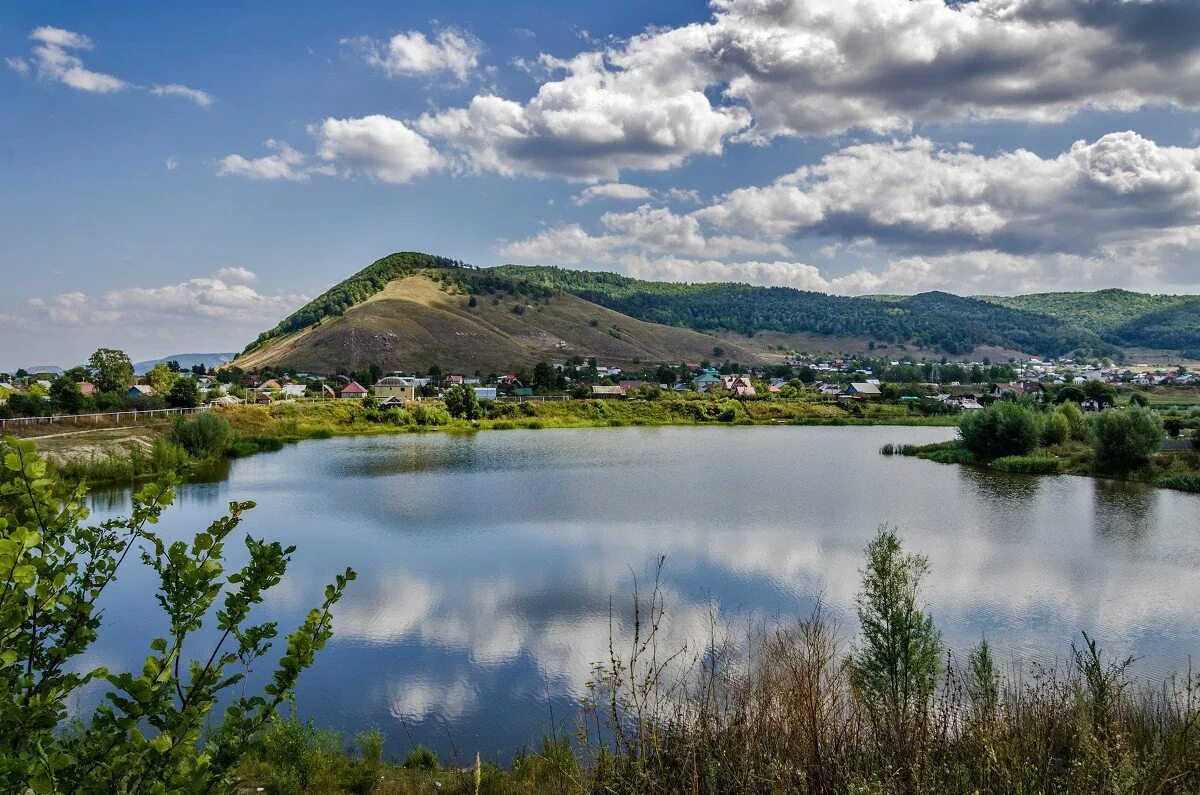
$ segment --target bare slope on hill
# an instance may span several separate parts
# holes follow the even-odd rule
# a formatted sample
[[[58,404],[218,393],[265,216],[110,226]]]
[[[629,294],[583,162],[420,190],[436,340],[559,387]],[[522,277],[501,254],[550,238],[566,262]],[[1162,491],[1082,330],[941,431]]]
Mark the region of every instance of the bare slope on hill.
[[[490,296],[478,296],[476,307],[468,307],[469,296],[450,292],[423,274],[393,280],[379,292],[348,309],[344,315],[324,318],[318,325],[272,339],[237,358],[235,365],[248,369],[270,365],[294,367],[305,371],[330,372],[339,367],[360,369],[376,363],[386,370],[423,370],[434,364],[461,372],[500,372],[536,361],[561,361],[573,355],[598,357],[604,364],[629,365],[636,362],[693,361],[713,357],[713,346],[723,347],[725,357],[748,363],[781,361],[783,354],[771,351],[749,339],[720,338],[690,330],[640,321],[566,293],[542,299],[506,297],[495,304]]]

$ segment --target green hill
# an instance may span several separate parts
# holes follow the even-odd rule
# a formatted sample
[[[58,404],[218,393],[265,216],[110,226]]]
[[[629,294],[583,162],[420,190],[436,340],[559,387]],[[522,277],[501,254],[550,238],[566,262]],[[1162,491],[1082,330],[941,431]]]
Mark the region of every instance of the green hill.
[[[781,344],[809,351],[852,352],[873,344],[904,345],[925,355],[962,356],[976,350],[1056,356],[1078,352],[1088,355],[1120,355],[1122,346],[1173,352],[1200,349],[1200,297],[1146,295],[1118,290],[1005,297],[962,297],[938,291],[908,296],[844,297],[787,288],[730,283],[689,284],[646,281],[604,272],[518,266],[478,269],[452,259],[403,251],[383,258],[338,284],[261,335],[238,358],[239,366],[286,365],[317,370],[378,364],[388,369],[415,369],[435,363],[464,370],[501,370],[539,359],[562,360],[574,355],[600,357],[611,363],[695,360],[712,357],[714,348],[723,348],[723,355],[749,363],[781,360]]]

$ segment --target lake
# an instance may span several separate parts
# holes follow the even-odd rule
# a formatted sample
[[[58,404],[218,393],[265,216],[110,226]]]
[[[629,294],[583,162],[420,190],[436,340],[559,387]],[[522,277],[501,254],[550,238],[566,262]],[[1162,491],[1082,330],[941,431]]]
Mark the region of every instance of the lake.
[[[845,636],[854,631],[853,605],[865,546],[882,522],[897,525],[908,549],[929,557],[928,606],[950,645],[963,651],[985,633],[999,653],[1025,662],[1061,660],[1084,629],[1117,653],[1139,655],[1135,674],[1152,677],[1185,668],[1200,639],[1200,496],[1083,478],[1008,475],[878,454],[885,442],[925,443],[952,438],[953,428],[760,427],[587,429],[381,436],[311,441],[232,463],[222,477],[185,485],[158,528],[168,538],[191,536],[238,499],[258,502],[244,526],[250,533],[299,547],[287,576],[263,608],[287,632],[320,600],[323,585],[348,564],[360,573],[335,613],[335,637],[302,680],[297,702],[320,725],[350,730],[379,726],[398,755],[416,741],[472,759],[476,750],[502,758],[540,737],[552,721],[570,720],[592,663],[607,658],[610,598],[622,633],[634,576],[644,585],[662,555],[673,639],[703,633],[710,599],[724,618],[806,614],[820,595]],[[150,577],[132,562],[105,597],[106,630],[87,663],[139,669],[151,637],[163,629]],[[97,495],[96,517],[125,510],[128,492]]]

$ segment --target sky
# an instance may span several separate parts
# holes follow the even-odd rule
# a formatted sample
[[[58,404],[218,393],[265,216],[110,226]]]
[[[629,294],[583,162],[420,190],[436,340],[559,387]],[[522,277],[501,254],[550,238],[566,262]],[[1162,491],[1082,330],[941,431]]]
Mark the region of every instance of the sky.
[[[109,2],[9,1],[0,7],[0,368],[76,364],[101,345],[123,348],[136,358],[237,349],[307,300],[387,253],[416,249],[486,266],[512,262],[610,270],[651,279],[746,282],[848,294],[948,291],[969,294],[1125,288],[1151,292],[1200,293],[1200,4],[1193,0],[771,0],[548,2]]]

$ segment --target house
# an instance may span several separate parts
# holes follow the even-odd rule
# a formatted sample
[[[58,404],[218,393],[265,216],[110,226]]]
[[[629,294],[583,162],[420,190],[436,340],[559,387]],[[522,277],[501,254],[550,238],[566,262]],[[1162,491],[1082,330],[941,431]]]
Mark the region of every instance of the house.
[[[337,399],[337,394],[334,389],[327,384],[322,384],[322,398],[327,399]]]
[[[836,396],[842,393],[842,387],[836,383],[821,383],[818,388],[818,394],[825,396]]]
[[[497,400],[497,387],[482,387],[476,386],[474,389],[475,396],[477,400]]]
[[[722,380],[718,376],[710,374],[706,374],[692,380],[692,385],[698,392],[706,392],[715,384],[720,384]]]
[[[464,383],[464,376],[452,374],[446,378],[446,383],[452,386],[457,385]]]
[[[234,405],[241,404],[244,400],[231,395],[224,395],[219,397],[218,397],[211,401],[211,405],[219,406]]]
[[[278,381],[274,379],[269,379],[261,384],[258,388],[259,391],[280,391],[282,387]]]
[[[1096,399],[1097,398],[1087,397],[1081,404],[1082,411],[1099,412],[1104,408],[1104,403]]]
[[[625,392],[620,386],[602,385],[594,385],[592,388],[592,397],[604,399],[625,398]]]
[[[393,399],[400,402],[413,401],[417,399],[416,391],[417,387],[413,379],[399,376],[390,376],[380,379],[373,387],[374,396],[382,401]]]
[[[152,387],[148,385],[135,384],[130,387],[127,394],[131,397],[150,396],[154,394],[154,391]]]
[[[285,384],[280,391],[286,396],[290,398],[304,397],[306,393],[306,388],[304,384]]]
[[[751,397],[756,395],[756,389],[752,386],[750,375],[727,375],[721,377],[721,383],[724,388],[731,392],[734,396],[741,397]]]
[[[850,384],[845,393],[849,396],[863,398],[870,398],[881,397],[881,392],[878,385],[866,382],[855,382]]]
[[[630,390],[637,389],[650,384],[650,382],[639,380],[619,380],[619,385],[623,392],[627,392]]]
[[[368,395],[368,390],[355,381],[352,381],[342,387],[338,394],[339,399],[363,399]]]
[[[975,399],[971,397],[964,397],[955,402],[958,408],[963,411],[969,411],[982,410],[984,406]]]
[[[393,396],[389,396],[380,401],[380,407],[403,407],[406,402],[404,399]]]
[[[258,392],[255,399],[255,403],[264,405],[269,404],[272,402],[271,392],[263,390]]]

